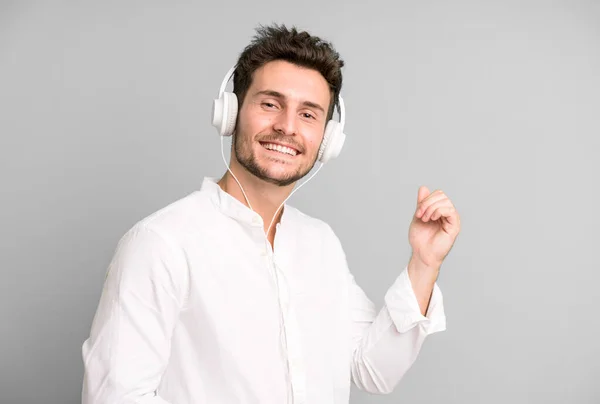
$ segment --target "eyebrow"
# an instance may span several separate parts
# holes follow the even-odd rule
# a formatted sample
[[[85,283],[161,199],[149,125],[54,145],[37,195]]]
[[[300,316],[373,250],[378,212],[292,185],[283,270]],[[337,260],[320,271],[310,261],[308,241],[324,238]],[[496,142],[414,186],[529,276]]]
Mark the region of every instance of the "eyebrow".
[[[281,93],[277,91],[271,90],[262,90],[255,93],[255,97],[257,95],[266,95],[271,96],[277,98],[283,99],[287,98]],[[324,114],[325,113],[325,109],[323,107],[316,103],[311,101],[303,101],[302,104],[303,105],[307,107],[312,108],[319,110]]]

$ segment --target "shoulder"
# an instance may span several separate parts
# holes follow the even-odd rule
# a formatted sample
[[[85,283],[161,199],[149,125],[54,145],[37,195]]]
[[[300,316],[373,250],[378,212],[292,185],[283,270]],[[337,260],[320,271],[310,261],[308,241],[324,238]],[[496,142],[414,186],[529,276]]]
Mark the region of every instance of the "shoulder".
[[[112,262],[112,266],[122,267],[129,274],[140,272],[146,274],[149,270],[167,270],[186,266],[184,239],[187,235],[199,228],[203,228],[208,218],[215,215],[211,213],[215,208],[211,200],[203,192],[195,191],[136,221],[119,239]]]
[[[129,260],[168,261],[176,260],[178,265],[185,261],[185,241],[188,236],[208,227],[206,223],[210,217],[214,217],[214,205],[210,198],[200,191],[195,191],[140,219],[132,225],[128,229],[120,238],[117,243],[114,260],[118,261],[125,259]]]
[[[184,235],[192,232],[199,228],[203,228],[210,219],[215,217],[215,212],[216,208],[212,200],[207,194],[200,191],[195,191],[183,197],[152,213],[138,221],[130,228],[129,232],[150,232],[167,239],[171,238],[176,239]]]

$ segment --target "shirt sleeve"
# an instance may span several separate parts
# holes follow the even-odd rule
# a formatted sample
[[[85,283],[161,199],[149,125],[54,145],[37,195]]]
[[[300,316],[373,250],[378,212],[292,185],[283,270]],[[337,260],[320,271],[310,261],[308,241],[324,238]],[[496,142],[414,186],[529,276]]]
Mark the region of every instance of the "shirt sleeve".
[[[135,226],[120,241],[114,256],[109,266],[99,304],[93,321],[89,338],[83,344],[84,377],[82,392],[82,404],[170,404],[155,393],[168,362],[172,332],[185,299],[186,283],[183,258],[177,255],[174,248],[155,232],[145,227]]]
[[[385,294],[385,304],[379,312],[376,311],[373,303],[356,283],[354,277],[349,273],[349,288],[352,348],[353,353],[351,372],[353,382],[359,389],[377,394],[386,394],[391,392],[413,364],[427,336],[433,333],[445,330],[446,324],[442,294],[437,284],[435,284],[426,315],[422,315],[408,275],[406,266]]]

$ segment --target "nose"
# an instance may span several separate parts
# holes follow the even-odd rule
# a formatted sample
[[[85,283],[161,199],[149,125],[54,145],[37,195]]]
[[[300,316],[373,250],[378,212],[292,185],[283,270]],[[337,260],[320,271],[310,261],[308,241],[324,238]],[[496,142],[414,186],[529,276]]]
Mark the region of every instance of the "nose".
[[[294,110],[287,108],[282,111],[278,115],[274,121],[273,125],[273,129],[277,132],[283,135],[295,135],[297,129],[296,116]]]

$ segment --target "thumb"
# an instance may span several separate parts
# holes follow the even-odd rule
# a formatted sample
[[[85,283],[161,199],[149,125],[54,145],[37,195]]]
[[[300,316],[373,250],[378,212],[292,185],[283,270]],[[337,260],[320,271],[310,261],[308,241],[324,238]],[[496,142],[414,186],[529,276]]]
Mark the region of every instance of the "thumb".
[[[418,199],[417,203],[421,203],[430,193],[429,189],[425,186],[420,186],[418,192]]]

